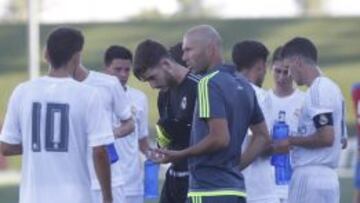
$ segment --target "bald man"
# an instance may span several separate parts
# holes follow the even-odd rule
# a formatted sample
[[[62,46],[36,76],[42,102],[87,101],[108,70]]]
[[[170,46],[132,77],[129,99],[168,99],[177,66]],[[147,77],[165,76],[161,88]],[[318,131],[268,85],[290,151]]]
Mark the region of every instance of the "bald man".
[[[208,203],[220,202],[233,203],[245,203],[245,188],[243,176],[240,171],[253,161],[269,141],[267,130],[262,113],[257,102],[255,94],[249,83],[242,77],[235,77],[233,67],[223,64],[221,37],[215,29],[208,25],[202,25],[191,28],[183,37],[183,58],[187,65],[196,73],[204,75],[198,85],[198,94],[191,134],[190,147],[179,151],[159,150],[163,155],[161,162],[174,162],[188,158],[190,176],[188,198],[188,202],[193,203],[197,202]],[[253,130],[255,137],[252,149],[245,152],[240,163],[241,146],[249,126]]]

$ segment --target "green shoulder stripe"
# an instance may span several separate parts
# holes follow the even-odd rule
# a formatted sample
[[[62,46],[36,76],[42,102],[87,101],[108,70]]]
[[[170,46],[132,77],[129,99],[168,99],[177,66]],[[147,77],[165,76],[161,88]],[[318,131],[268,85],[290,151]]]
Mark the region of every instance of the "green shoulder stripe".
[[[209,98],[208,83],[210,79],[216,75],[220,71],[216,71],[208,75],[201,79],[198,85],[198,92],[199,110],[199,117],[202,118],[209,118],[210,114],[209,105]]]

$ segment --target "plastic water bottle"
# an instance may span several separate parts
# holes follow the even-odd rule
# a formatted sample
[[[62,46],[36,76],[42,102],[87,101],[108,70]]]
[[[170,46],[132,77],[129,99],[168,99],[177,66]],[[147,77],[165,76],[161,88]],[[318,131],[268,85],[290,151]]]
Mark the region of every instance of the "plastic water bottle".
[[[276,184],[279,185],[285,185],[289,183],[291,177],[292,171],[290,164],[290,160],[289,155],[288,153],[282,153],[280,154],[274,154],[271,159],[271,164],[274,166],[275,170],[275,174]],[[283,111],[279,111],[279,117],[278,121],[274,124],[272,131],[272,139],[276,141],[287,139],[289,135],[289,126],[286,124],[285,119],[285,114],[287,114]]]
[[[109,159],[109,160],[111,164],[117,162],[119,159],[119,157],[116,150],[115,145],[114,143],[110,143],[112,144],[108,144],[107,147],[107,151]]]
[[[149,159],[145,161],[144,168],[145,172],[144,173],[144,194],[145,198],[150,199],[158,198],[158,184],[159,168],[160,168],[159,164],[156,163]]]

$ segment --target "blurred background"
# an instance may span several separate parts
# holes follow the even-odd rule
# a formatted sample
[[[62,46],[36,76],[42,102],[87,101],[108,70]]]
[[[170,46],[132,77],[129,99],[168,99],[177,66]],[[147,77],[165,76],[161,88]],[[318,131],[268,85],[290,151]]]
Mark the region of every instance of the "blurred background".
[[[346,99],[347,115],[347,121],[349,133],[349,146],[342,154],[339,170],[339,174],[341,178],[341,203],[348,203],[352,202],[353,188],[352,177],[357,151],[355,125],[356,120],[350,93],[352,84],[360,81],[360,2],[356,0],[145,0],[27,0],[0,0],[0,127],[3,120],[9,95],[17,84],[28,79],[32,76],[42,75],[47,72],[47,67],[42,58],[42,48],[48,32],[55,27],[61,25],[69,25],[83,30],[86,39],[83,55],[83,64],[91,69],[101,70],[104,51],[109,45],[117,44],[126,46],[133,50],[140,41],[146,38],[152,38],[170,46],[182,40],[182,36],[187,29],[198,24],[209,24],[213,26],[220,32],[224,42],[225,58],[229,63],[232,45],[241,40],[252,39],[261,41],[272,51],[278,46],[296,36],[302,36],[310,38],[318,47],[320,64],[323,72],[339,84]],[[19,157],[5,159],[0,156],[0,203],[17,203],[19,174],[21,163]],[[156,100],[157,92],[132,77],[129,85],[139,88],[147,94],[150,104],[150,128],[153,133],[153,127],[157,117]],[[272,81],[268,74],[265,84],[266,90],[272,87]]]

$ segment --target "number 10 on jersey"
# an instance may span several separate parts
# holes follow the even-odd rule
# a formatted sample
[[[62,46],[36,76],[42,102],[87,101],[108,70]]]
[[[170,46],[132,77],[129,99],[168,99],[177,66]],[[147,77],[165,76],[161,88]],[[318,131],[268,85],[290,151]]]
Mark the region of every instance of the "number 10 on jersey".
[[[41,133],[42,130],[45,130],[43,134],[45,135],[44,144],[45,150],[51,152],[68,152],[69,126],[69,104],[53,103],[46,103],[45,119],[43,123],[41,116],[42,108],[42,103],[34,102],[32,106],[32,136],[31,147],[34,152],[39,152],[42,150]]]

